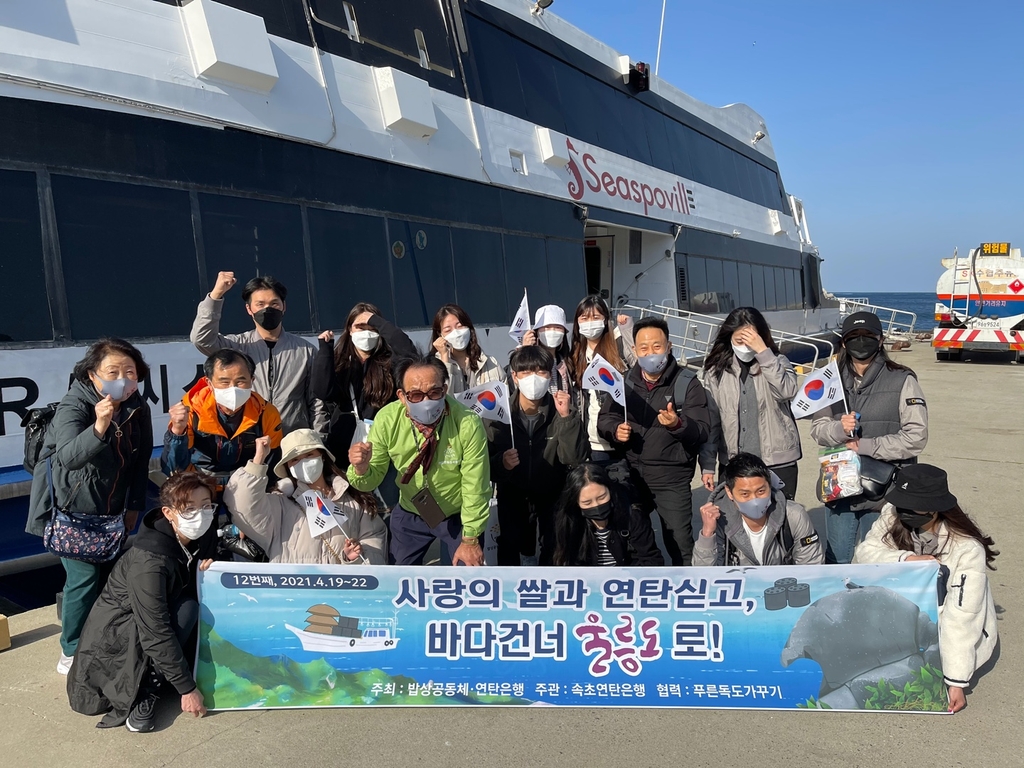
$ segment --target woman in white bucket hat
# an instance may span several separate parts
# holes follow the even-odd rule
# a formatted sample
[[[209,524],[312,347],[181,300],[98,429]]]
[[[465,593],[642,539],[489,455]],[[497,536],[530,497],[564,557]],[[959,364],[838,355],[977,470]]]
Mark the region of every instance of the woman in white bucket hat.
[[[290,433],[281,442],[282,458],[274,468],[274,474],[281,478],[275,491],[267,492],[267,458],[270,446],[262,438],[256,441],[256,457],[232,475],[224,491],[224,499],[239,529],[263,548],[271,562],[330,564],[366,564],[381,565],[386,563],[386,527],[377,513],[374,495],[350,488],[343,471],[337,467],[334,455],[325,447],[316,431],[301,428]],[[317,513],[307,519],[307,497]]]
[[[523,345],[528,346],[536,344],[546,349],[554,359],[549,390],[552,395],[559,391],[575,395],[569,368],[569,356],[570,348],[566,337],[572,326],[566,322],[565,310],[556,305],[545,305],[536,310],[534,329],[526,333],[523,339]]]

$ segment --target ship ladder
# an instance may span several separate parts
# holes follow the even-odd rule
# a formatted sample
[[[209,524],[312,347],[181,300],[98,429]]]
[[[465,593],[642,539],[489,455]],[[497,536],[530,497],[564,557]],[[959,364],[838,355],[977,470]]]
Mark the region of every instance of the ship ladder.
[[[977,252],[971,249],[967,257],[960,257],[954,252],[953,279],[950,300],[950,319],[955,323],[966,324],[970,316],[971,287],[975,285],[974,274],[974,259]],[[980,307],[980,291],[979,293],[979,309]]]

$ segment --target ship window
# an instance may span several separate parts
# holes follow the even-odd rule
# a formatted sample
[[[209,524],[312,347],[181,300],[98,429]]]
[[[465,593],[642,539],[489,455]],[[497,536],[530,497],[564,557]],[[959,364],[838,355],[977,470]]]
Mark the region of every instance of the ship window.
[[[662,167],[667,167],[676,174],[690,180],[697,181],[696,172],[694,168],[694,158],[698,152],[698,134],[680,123],[662,115],[662,119],[666,134],[671,145],[671,155],[661,162]],[[647,109],[648,112],[656,112],[651,109]]]
[[[49,314],[43,262],[42,237],[39,216],[39,203],[35,174],[26,172],[0,171],[0,281],[4,287],[4,305],[0,317],[0,342],[49,340],[53,338],[53,330]]]
[[[737,297],[738,306],[755,306],[753,290],[751,282],[751,264],[738,261],[738,299]]]
[[[801,309],[803,306],[803,302],[801,272],[798,270],[789,270],[788,272],[790,281],[792,298],[791,309]]]
[[[393,318],[394,314],[388,258],[391,258],[383,218],[321,209],[309,208],[308,216],[315,288],[320,329],[343,329],[349,311],[357,302],[368,302],[377,306],[387,318]]]
[[[566,123],[566,132],[572,137],[602,147],[598,125],[604,118],[600,104],[594,103],[588,77],[578,70],[566,64],[556,61],[555,70],[560,102]]]
[[[555,68],[556,60],[539,50],[528,45],[516,46],[516,60],[526,108],[526,115],[529,120],[537,124],[562,133],[566,133],[566,122],[555,77]],[[508,66],[505,62],[500,66]]]
[[[722,302],[720,305],[720,311],[725,312],[731,311],[740,305],[739,293],[738,266],[737,261],[721,261],[723,274],[722,293]]]
[[[534,313],[540,306],[551,303],[547,269],[545,244],[544,239],[510,235],[503,235],[505,257],[506,277],[510,311],[505,318],[505,322],[510,322],[521,301],[524,289],[528,291],[530,309]]]
[[[389,238],[394,249],[399,243],[403,258],[391,257],[397,324],[407,328],[421,328],[430,326],[437,309],[455,296],[455,284],[452,259],[451,239],[448,227],[413,222],[397,219],[388,219]]]
[[[454,256],[456,301],[465,310],[476,325],[484,323],[507,323],[510,318],[507,305],[504,262],[501,236],[496,233],[456,228],[452,228],[451,237]]]
[[[760,265],[752,263],[749,267],[751,274],[751,279],[753,294],[752,306],[756,307],[762,310],[771,309],[766,302],[766,294],[764,280],[764,268]]]
[[[130,335],[137,338],[186,335],[195,317],[195,306],[200,293],[189,195],[185,191],[56,175],[51,178],[72,335],[76,340],[94,339],[109,335]]]
[[[775,286],[774,272],[772,267],[765,266],[760,268],[762,283],[764,287],[765,300],[764,307],[767,310],[775,310],[779,308],[780,304],[776,293]]]
[[[238,287],[227,296],[222,316],[221,333],[234,333],[250,330],[253,326],[241,300],[241,287],[250,279],[257,276],[273,276],[288,288],[285,328],[294,333],[312,331],[300,207],[295,205],[244,198],[205,194],[199,195],[208,284],[214,286],[219,271],[234,271]]]
[[[775,276],[776,300],[778,309],[788,309],[790,305],[789,288],[788,282],[786,274],[787,270],[779,268],[774,269]]]
[[[579,299],[586,294],[586,283],[582,243],[550,239],[546,239],[547,267],[550,300],[545,302],[559,305],[570,315]],[[534,311],[541,305],[531,303],[531,307]]]
[[[519,52],[512,49],[516,42],[508,35],[489,24],[475,23],[469,26],[473,55],[474,69],[480,81],[480,91],[484,104],[489,107],[528,120],[528,114],[517,68],[515,65]]]

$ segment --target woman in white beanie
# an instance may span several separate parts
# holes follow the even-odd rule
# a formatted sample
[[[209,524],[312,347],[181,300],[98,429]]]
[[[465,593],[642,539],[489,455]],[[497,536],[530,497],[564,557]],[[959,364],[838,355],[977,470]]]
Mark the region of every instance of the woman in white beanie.
[[[271,450],[267,438],[257,439],[255,457],[232,475],[224,491],[224,499],[238,528],[265,550],[271,563],[362,564],[382,565],[386,563],[386,527],[377,513],[374,495],[352,488],[315,431],[301,428],[290,433],[281,442],[282,457],[273,470],[280,479],[274,492],[266,492],[267,458]],[[333,503],[332,515],[339,525],[315,536],[307,519],[304,494],[315,491],[322,501]]]

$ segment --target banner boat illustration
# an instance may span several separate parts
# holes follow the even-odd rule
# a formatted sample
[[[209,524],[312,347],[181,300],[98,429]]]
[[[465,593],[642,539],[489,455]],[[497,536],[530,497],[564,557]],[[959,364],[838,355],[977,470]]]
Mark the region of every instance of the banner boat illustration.
[[[304,630],[285,623],[285,627],[299,638],[304,650],[312,652],[335,653],[351,653],[390,650],[396,647],[399,638],[395,637],[395,619],[363,619],[343,616],[334,607],[324,604],[318,604],[307,609],[306,626]],[[359,624],[364,624],[361,630]]]

